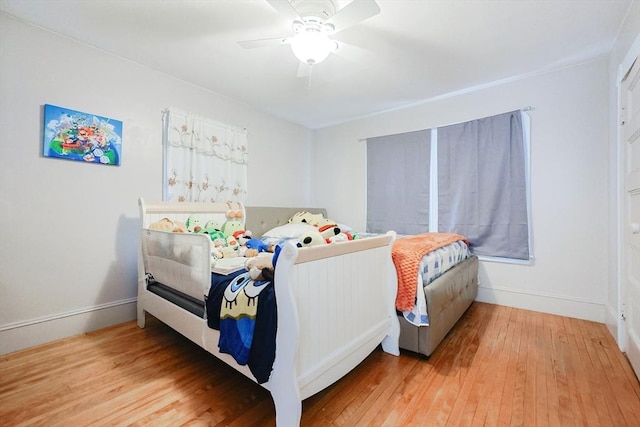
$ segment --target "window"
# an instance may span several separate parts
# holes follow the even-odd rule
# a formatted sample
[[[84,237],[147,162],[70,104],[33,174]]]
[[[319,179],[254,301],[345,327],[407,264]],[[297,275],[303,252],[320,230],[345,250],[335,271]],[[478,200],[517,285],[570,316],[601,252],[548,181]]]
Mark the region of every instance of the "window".
[[[208,202],[245,201],[247,192],[247,173],[248,161],[247,134],[245,130],[173,108],[164,112],[163,119],[164,169],[163,199],[167,201],[194,202]]]
[[[530,235],[529,170],[529,117],[519,110],[498,115],[448,126],[395,135],[367,139],[367,231],[378,232],[394,230],[400,234],[414,234],[429,231],[452,232],[468,237],[473,254],[486,257],[529,261],[531,255]]]

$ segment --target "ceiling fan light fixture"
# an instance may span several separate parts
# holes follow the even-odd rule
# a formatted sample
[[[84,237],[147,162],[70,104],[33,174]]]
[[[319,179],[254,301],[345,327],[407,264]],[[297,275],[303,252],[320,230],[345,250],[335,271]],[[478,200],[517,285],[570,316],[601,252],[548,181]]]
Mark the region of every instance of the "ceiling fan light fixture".
[[[295,35],[291,40],[291,47],[294,54],[299,60],[306,64],[313,65],[322,62],[333,50],[337,49],[337,43],[329,38],[325,33],[318,31],[309,30],[305,31],[302,31]]]

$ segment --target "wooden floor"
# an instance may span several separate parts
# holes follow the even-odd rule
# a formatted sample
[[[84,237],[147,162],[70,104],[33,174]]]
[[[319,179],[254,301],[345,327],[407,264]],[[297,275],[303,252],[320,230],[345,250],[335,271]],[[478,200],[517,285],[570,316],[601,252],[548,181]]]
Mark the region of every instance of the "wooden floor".
[[[640,426],[640,384],[604,325],[488,304],[475,303],[429,360],[407,351],[397,358],[377,350],[352,372],[332,386],[303,402],[302,426],[450,426],[465,425],[506,426],[525,425],[550,426]],[[148,319],[146,329],[140,329],[132,322],[0,357],[0,426],[117,426],[132,425],[171,426],[190,425],[271,426],[275,424],[274,408],[269,393],[155,319]]]

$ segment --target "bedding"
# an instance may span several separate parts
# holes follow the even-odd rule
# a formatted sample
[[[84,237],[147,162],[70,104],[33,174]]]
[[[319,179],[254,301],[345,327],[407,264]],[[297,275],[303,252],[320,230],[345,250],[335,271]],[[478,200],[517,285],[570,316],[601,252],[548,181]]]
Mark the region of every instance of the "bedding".
[[[415,303],[411,310],[402,311],[404,318],[413,325],[420,326],[429,326],[429,318],[425,293],[423,289],[456,265],[469,258],[469,248],[466,242],[462,240],[458,240],[454,242],[427,253],[420,261],[416,283],[416,294]]]
[[[398,277],[398,292],[396,298],[396,306],[399,311],[411,311],[415,303],[417,291],[416,280],[420,277],[419,272],[420,263],[425,255],[432,251],[457,241],[466,241],[466,237],[453,233],[424,233],[416,235],[399,237],[393,245],[392,256],[396,269]]]
[[[418,326],[429,326],[429,319],[426,298],[422,288],[429,284],[450,269],[470,256],[468,242],[464,236],[454,233],[423,233],[418,235],[406,236],[399,236],[394,244],[392,255],[397,270],[398,280],[398,293],[396,297],[396,308],[409,323]],[[317,229],[313,226],[303,223],[290,223],[268,229],[260,239],[266,244],[275,245],[283,245],[290,241],[296,243],[301,234]],[[359,239],[363,239],[381,235],[378,233],[358,232],[352,234]],[[349,226],[342,224],[347,230],[353,230]]]
[[[277,327],[277,307],[274,286],[270,281],[252,281],[246,268],[227,275],[212,273],[212,283],[206,303],[207,323],[209,327],[220,331],[220,337],[218,343],[220,351],[231,355],[238,364],[247,365],[259,384],[263,384],[269,380],[275,355],[275,343]]]

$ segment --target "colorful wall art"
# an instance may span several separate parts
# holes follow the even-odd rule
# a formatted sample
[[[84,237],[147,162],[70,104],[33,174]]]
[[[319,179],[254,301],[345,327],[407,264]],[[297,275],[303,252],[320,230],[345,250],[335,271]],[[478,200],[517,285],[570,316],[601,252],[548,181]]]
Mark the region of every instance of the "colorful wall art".
[[[117,120],[52,105],[44,104],[43,156],[108,165],[120,165],[121,161],[122,135],[122,122]]]

